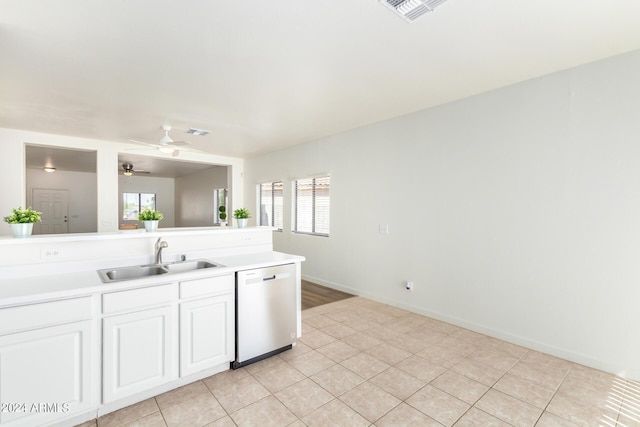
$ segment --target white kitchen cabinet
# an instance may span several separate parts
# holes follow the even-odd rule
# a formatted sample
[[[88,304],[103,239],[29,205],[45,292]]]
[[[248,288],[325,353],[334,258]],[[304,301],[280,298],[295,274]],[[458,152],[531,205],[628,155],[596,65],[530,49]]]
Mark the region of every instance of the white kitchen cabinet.
[[[180,282],[180,297],[190,299],[180,303],[180,376],[183,377],[233,360],[235,355],[235,285],[233,274],[222,276]]]
[[[233,294],[215,297],[182,303],[180,307],[180,375],[184,376],[233,360],[234,356],[233,322],[234,302]]]
[[[91,298],[78,298],[70,300],[28,305],[0,310],[1,329],[0,344],[0,425],[5,426],[30,426],[47,425],[90,410],[95,404],[92,393],[92,353],[94,324],[92,320],[76,320],[91,317],[92,311]],[[10,324],[3,322],[6,318],[14,319]],[[31,314],[38,312],[38,316],[32,318]]]
[[[176,331],[175,304],[175,295],[171,285],[158,286],[103,295],[103,312],[109,313],[127,310],[127,313],[105,316],[103,320],[103,403],[107,403],[151,389],[169,382],[177,377],[176,343],[174,336]],[[151,305],[161,305],[153,308],[143,308]]]

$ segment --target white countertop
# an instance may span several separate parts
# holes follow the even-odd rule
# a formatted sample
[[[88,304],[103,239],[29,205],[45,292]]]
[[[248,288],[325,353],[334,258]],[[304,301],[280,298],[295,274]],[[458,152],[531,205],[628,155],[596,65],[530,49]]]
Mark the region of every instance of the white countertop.
[[[166,283],[214,275],[221,275],[233,273],[237,271],[290,263],[296,263],[304,261],[305,257],[272,251],[220,257],[206,259],[223,266],[210,269],[206,269],[183,273],[176,273],[106,284],[101,281],[96,270],[92,269],[53,274],[41,274],[25,269],[24,277],[8,279],[0,279],[0,307],[4,307],[72,297],[104,292],[117,291],[147,286],[159,283]]]

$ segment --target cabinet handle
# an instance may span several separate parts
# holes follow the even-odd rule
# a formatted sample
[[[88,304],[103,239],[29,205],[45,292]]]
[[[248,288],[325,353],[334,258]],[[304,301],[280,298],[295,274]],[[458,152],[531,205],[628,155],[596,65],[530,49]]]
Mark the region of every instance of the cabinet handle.
[[[276,275],[271,275],[273,276],[265,277],[261,280],[265,281],[274,280],[276,277]]]

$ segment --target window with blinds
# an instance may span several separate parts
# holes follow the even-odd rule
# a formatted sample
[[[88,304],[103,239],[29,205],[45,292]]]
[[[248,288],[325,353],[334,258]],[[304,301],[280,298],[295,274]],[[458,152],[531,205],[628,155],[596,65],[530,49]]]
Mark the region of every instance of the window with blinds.
[[[281,180],[277,182],[273,182],[263,183],[258,185],[259,202],[260,210],[260,225],[274,227],[281,231],[283,228],[283,184]]]
[[[144,193],[123,193],[123,211],[122,220],[138,220],[138,213],[145,209],[149,209],[156,210],[156,194]]]
[[[293,232],[325,236],[329,236],[330,222],[330,176],[325,176],[321,177],[300,179],[294,182],[294,220],[292,226]]]

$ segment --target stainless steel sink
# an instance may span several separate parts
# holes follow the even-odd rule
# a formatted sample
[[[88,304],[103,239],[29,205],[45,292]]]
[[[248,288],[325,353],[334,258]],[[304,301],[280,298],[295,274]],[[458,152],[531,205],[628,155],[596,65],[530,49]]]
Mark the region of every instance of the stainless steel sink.
[[[159,265],[154,264],[150,265],[130,266],[107,269],[98,270],[98,273],[103,283],[110,283],[143,278],[153,276],[175,273],[180,273],[209,268],[220,267],[220,265],[211,262],[207,260],[199,259],[201,260],[191,260]]]
[[[164,267],[160,265],[143,265],[141,266],[134,266],[122,267],[111,269],[99,270],[98,272],[103,282],[105,283],[119,281],[141,278],[158,275],[167,274],[168,270]]]
[[[210,268],[219,267],[219,265],[206,260],[191,260],[189,261],[183,261],[169,264],[165,264],[164,267],[168,269],[170,273],[184,272],[202,269]]]

